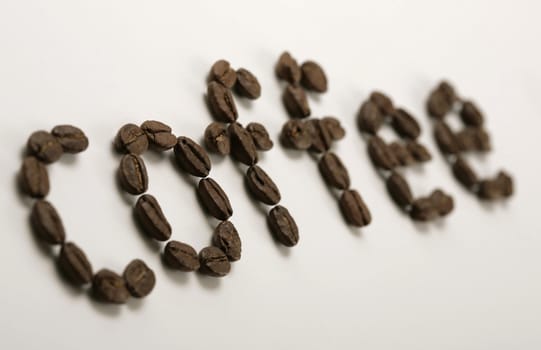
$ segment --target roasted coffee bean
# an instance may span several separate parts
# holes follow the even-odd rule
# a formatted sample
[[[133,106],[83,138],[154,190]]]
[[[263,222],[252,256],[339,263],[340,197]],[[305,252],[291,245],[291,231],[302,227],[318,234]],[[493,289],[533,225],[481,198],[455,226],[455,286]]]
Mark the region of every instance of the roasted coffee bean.
[[[130,294],[126,286],[125,280],[120,276],[114,272],[107,269],[102,269],[93,276],[92,283],[92,289],[95,296],[98,300],[106,303],[123,304],[130,298]]]
[[[172,268],[177,269],[183,271],[194,271],[198,270],[200,266],[199,259],[197,253],[194,248],[187,244],[172,240],[168,242],[164,250],[163,255],[165,263]]]
[[[469,101],[464,102],[460,111],[460,116],[463,122],[467,125],[475,127],[481,127],[484,121],[484,118],[481,112],[473,102]]]
[[[384,116],[380,110],[377,104],[370,100],[366,100],[362,105],[359,112],[357,119],[358,126],[361,131],[364,132],[375,135],[378,131],[382,125],[384,121]]]
[[[249,71],[243,68],[241,68],[236,71],[237,79],[235,86],[235,91],[241,96],[246,97],[250,99],[256,99],[260,97],[261,93],[261,87],[256,77]]]
[[[369,139],[368,144],[368,152],[371,159],[374,164],[378,167],[387,170],[391,170],[398,165],[398,161],[392,151],[389,147],[384,140],[377,136],[374,136]]]
[[[488,134],[484,129],[471,127],[467,127],[460,131],[455,134],[456,138],[460,151],[475,151],[486,152],[491,150],[490,138]]]
[[[469,165],[463,158],[458,156],[452,166],[452,171],[456,179],[467,188],[470,189],[478,183],[478,178],[474,171]]]
[[[282,98],[285,107],[290,117],[295,118],[305,118],[309,116],[311,112],[306,95],[304,91],[301,87],[292,85],[288,85],[285,89]]]
[[[230,261],[238,261],[241,257],[241,241],[237,231],[234,225],[229,221],[223,221],[215,228],[212,239],[212,244],[217,247],[221,249],[226,255]]]
[[[175,135],[171,133],[171,128],[167,125],[161,122],[153,120],[149,120],[142,123],[141,128],[145,133],[152,146],[161,151],[172,149],[177,143],[177,139]]]
[[[209,213],[211,215],[220,220],[227,220],[233,213],[233,211],[229,199],[218,183],[211,178],[206,178],[199,181],[197,192],[202,203]]]
[[[415,141],[407,141],[406,143],[406,147],[409,152],[417,162],[426,162],[431,160],[431,155],[425,146]]]
[[[444,92],[439,90],[435,90],[431,92],[427,102],[426,108],[428,113],[431,117],[439,119],[443,118],[446,114],[450,112],[452,108],[452,103],[448,99]]]
[[[315,91],[316,92],[322,93],[327,91],[327,79],[325,74],[323,70],[320,65],[313,61],[305,61],[301,66],[301,83],[306,89]]]
[[[61,270],[69,281],[75,285],[84,285],[90,283],[92,280],[92,267],[85,254],[78,246],[73,243],[69,242],[63,245],[60,251],[60,254],[58,258],[58,265]]]
[[[230,272],[231,266],[229,261],[227,257],[224,252],[220,249],[216,247],[211,246],[202,249],[199,254],[200,267],[199,270],[202,273],[214,277],[222,277],[226,275]]]
[[[286,208],[280,205],[277,205],[269,212],[267,218],[269,226],[273,235],[276,240],[285,246],[289,247],[293,247],[298,243],[299,239],[299,234],[297,225],[295,221]]]
[[[218,83],[214,82],[210,82],[207,87],[207,97],[210,110],[214,118],[218,121],[227,123],[234,122],[238,118],[238,114],[234,100],[230,90],[226,87]]]
[[[213,122],[206,127],[204,134],[205,144],[207,149],[211,152],[216,153],[222,155],[226,155],[230,154],[230,149],[231,149],[229,136],[227,133],[227,129],[225,125],[221,123],[217,122]]]
[[[24,158],[19,175],[19,181],[21,189],[24,193],[34,198],[44,198],[49,192],[49,179],[47,170],[45,165],[36,158],[32,156],[29,156]]]
[[[369,210],[359,194],[356,190],[350,189],[343,192],[339,200],[339,205],[342,213],[347,223],[354,226],[362,227],[370,224],[371,220],[371,215]]]
[[[153,289],[155,285],[156,281],[155,275],[153,271],[140,259],[136,259],[131,261],[125,269],[123,275],[128,290],[133,297],[140,298],[146,297]]]
[[[396,142],[393,142],[389,144],[389,148],[396,158],[400,166],[408,166],[414,164],[416,161],[413,156],[407,148],[406,146],[400,143]]]
[[[305,122],[308,129],[310,133],[312,142],[309,150],[318,153],[322,153],[330,149],[332,145],[332,138],[328,130],[319,119],[311,118]]]
[[[513,192],[513,186],[512,179],[509,175],[502,171],[500,171],[497,176],[493,179],[483,180],[479,182],[479,187],[478,194],[479,198],[487,200],[493,200],[497,199],[511,196]]]
[[[39,200],[34,203],[31,214],[31,223],[35,233],[40,239],[49,244],[62,244],[65,239],[65,230],[61,219],[58,213],[49,201]]]
[[[76,127],[69,125],[58,125],[53,128],[51,132],[54,137],[58,140],[62,147],[64,152],[69,153],[78,153],[83,151],[87,149],[89,143],[88,139],[82,130]]]
[[[251,134],[241,125],[237,123],[231,123],[228,127],[228,132],[230,136],[231,144],[231,153],[234,158],[240,162],[244,164],[249,166],[255,164],[258,160],[257,149],[252,138]]]
[[[454,206],[454,202],[452,197],[446,194],[442,190],[436,189],[430,194],[429,198],[439,215],[442,216],[448,215],[453,210]]]
[[[513,185],[513,181],[510,175],[503,171],[500,171],[497,176],[496,179],[499,185],[501,193],[504,197],[508,197],[512,195],[514,191]]]
[[[52,163],[56,161],[62,156],[63,152],[62,146],[58,140],[51,134],[45,131],[37,131],[32,133],[27,142],[27,148],[30,154],[35,156],[42,161],[47,164]]]
[[[386,116],[390,115],[394,112],[394,108],[392,100],[387,96],[381,92],[375,91],[376,92],[372,92],[370,96],[370,100],[378,107],[382,114]]]
[[[171,227],[158,202],[154,196],[146,194],[138,198],[134,208],[134,213],[137,220],[147,235],[159,241],[165,241],[170,238],[172,231]]]
[[[343,139],[345,136],[345,130],[341,125],[340,121],[336,118],[332,117],[325,117],[321,119],[322,126],[327,130],[333,140],[337,141]]]
[[[280,138],[282,142],[285,147],[291,148],[299,150],[304,150],[309,149],[312,143],[312,139],[309,128],[304,121],[296,120],[290,120],[283,125]]]
[[[410,216],[413,220],[418,221],[422,221],[424,222],[433,220],[439,216],[438,209],[434,205],[433,201],[429,198],[422,197],[413,201],[410,212]]]
[[[394,171],[386,180],[386,187],[391,197],[398,206],[403,208],[412,204],[413,200],[413,196],[409,185],[404,177]]]
[[[443,81],[438,85],[437,90],[442,93],[444,97],[451,106],[455,101],[459,100],[458,99],[458,96],[457,96],[453,86],[448,83],[447,81]]]
[[[331,152],[326,152],[320,159],[318,163],[318,167],[323,177],[328,185],[338,189],[344,190],[349,188],[350,184],[350,180],[348,170],[344,165],[341,160],[335,153]]]
[[[209,176],[208,175],[211,169],[211,162],[205,150],[198,144],[188,137],[178,137],[176,145],[174,149],[175,157],[180,167],[185,171],[194,176],[201,177]]]
[[[275,68],[276,75],[281,79],[285,80],[291,84],[296,84],[300,82],[301,78],[301,70],[297,62],[288,52],[284,52],[279,58]]]
[[[143,154],[147,150],[149,145],[147,136],[143,130],[139,126],[132,124],[126,124],[120,128],[115,139],[115,147],[119,152],[128,153],[139,155]]]
[[[148,176],[144,162],[142,158],[134,154],[127,154],[122,157],[118,171],[119,181],[123,189],[130,194],[136,195],[144,193],[148,188]]]
[[[234,86],[237,79],[237,74],[233,68],[232,69],[228,61],[222,59],[217,61],[212,65],[209,78],[217,82],[230,89]]]
[[[270,150],[273,146],[273,142],[270,137],[265,127],[261,124],[256,122],[252,122],[247,125],[246,129],[251,136],[255,145],[258,150],[266,151]]]
[[[248,168],[245,179],[246,181],[247,187],[254,198],[263,203],[270,205],[275,205],[281,200],[281,196],[278,188],[272,180],[265,171],[258,166],[255,165]]]
[[[460,150],[459,145],[456,139],[456,136],[446,123],[442,121],[435,122],[434,131],[434,135],[438,146],[441,152],[445,154],[457,154]]]
[[[416,119],[403,109],[397,108],[392,115],[391,122],[393,128],[401,137],[413,140],[417,139],[421,133],[421,129]]]

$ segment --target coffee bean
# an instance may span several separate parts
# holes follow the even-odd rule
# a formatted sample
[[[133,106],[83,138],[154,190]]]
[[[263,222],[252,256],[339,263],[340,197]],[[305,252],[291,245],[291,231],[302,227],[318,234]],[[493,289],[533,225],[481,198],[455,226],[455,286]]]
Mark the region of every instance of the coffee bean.
[[[409,166],[415,163],[416,161],[413,156],[404,144],[396,142],[393,142],[388,145],[390,147],[389,148],[396,158],[400,166]]]
[[[454,202],[452,197],[446,194],[442,190],[436,189],[430,194],[429,198],[439,215],[442,216],[448,215],[453,210],[454,206]]]
[[[123,304],[130,298],[130,294],[126,286],[126,282],[123,278],[114,272],[107,269],[102,269],[93,276],[92,283],[92,289],[94,294],[98,300],[106,303]]]
[[[513,192],[513,186],[512,179],[509,175],[502,171],[500,171],[497,176],[493,179],[483,180],[479,182],[478,197],[485,200],[493,200],[511,196]]]
[[[337,118],[333,117],[325,117],[321,119],[322,126],[327,130],[333,140],[337,141],[343,139],[345,136],[345,130],[341,125],[340,121]]]
[[[233,213],[233,211],[229,199],[218,183],[211,178],[206,178],[199,181],[197,192],[202,203],[209,213],[211,215],[220,220],[227,220]]]
[[[431,92],[426,104],[427,111],[430,116],[434,118],[440,119],[450,112],[452,108],[452,103],[448,99],[444,92],[439,90],[435,90]]]
[[[467,188],[470,189],[478,183],[478,178],[474,171],[469,165],[463,158],[458,156],[452,166],[452,171],[456,179]]]
[[[284,52],[279,58],[275,68],[276,75],[281,79],[285,80],[291,84],[298,84],[301,79],[301,70],[297,62],[288,52]]]
[[[343,192],[339,200],[339,205],[342,213],[347,223],[354,226],[362,227],[370,224],[371,220],[371,215],[369,210],[359,194],[356,190],[350,189]]]
[[[238,123],[231,123],[228,127],[228,132],[230,136],[231,144],[231,153],[234,158],[240,162],[246,165],[251,165],[256,164],[258,160],[257,149],[252,138],[252,137],[248,131]]]
[[[128,153],[139,155],[143,154],[149,148],[148,139],[145,133],[141,128],[136,125],[132,124],[126,124],[120,128],[115,139],[115,147],[119,152]]]
[[[481,127],[484,121],[484,118],[481,112],[473,102],[469,101],[464,102],[460,111],[460,116],[463,122],[467,125],[475,127]]]
[[[372,101],[379,109],[381,113],[385,116],[391,115],[394,111],[394,108],[392,100],[387,96],[380,92],[376,91],[371,93],[370,97],[370,101]]]
[[[377,136],[374,136],[369,139],[368,144],[368,152],[371,159],[374,164],[378,167],[387,170],[391,170],[398,165],[398,161],[392,151],[389,147],[384,140]]]
[[[415,141],[407,141],[406,143],[406,147],[408,151],[413,157],[417,162],[427,162],[431,160],[431,155],[425,146]]]
[[[301,79],[301,83],[306,89],[311,90],[322,93],[327,91],[327,79],[325,74],[323,70],[320,65],[313,61],[305,61],[301,66],[301,73],[302,71]]]
[[[504,197],[508,197],[512,195],[514,191],[513,182],[513,181],[510,175],[503,171],[500,171],[497,176],[496,179],[500,188],[500,192]]]
[[[32,133],[27,142],[27,148],[30,154],[35,156],[42,161],[47,164],[52,163],[56,161],[62,156],[63,152],[62,146],[56,138],[51,134],[45,131],[37,131]]]
[[[229,221],[223,221],[216,227],[213,234],[212,241],[213,245],[221,249],[226,255],[230,261],[238,261],[241,257],[241,241],[237,231],[234,225]]]
[[[144,162],[142,158],[134,154],[127,154],[122,157],[118,173],[120,184],[125,191],[131,194],[136,195],[144,193],[148,188],[148,176]]]
[[[460,151],[473,151],[486,152],[491,150],[490,138],[488,134],[484,129],[471,127],[467,127],[455,134],[456,140]]]
[[[458,96],[457,96],[454,88],[451,84],[446,81],[443,81],[438,85],[437,90],[442,93],[448,103],[451,105],[456,101],[458,100]]]
[[[60,269],[71,283],[78,286],[87,284],[92,281],[92,267],[85,254],[78,246],[73,243],[69,242],[63,245],[60,251],[60,254],[58,258],[58,265]]]
[[[165,241],[170,238],[172,231],[171,227],[158,202],[154,196],[146,194],[138,198],[134,208],[134,215],[147,235],[159,241]]]
[[[211,169],[211,162],[205,150],[198,144],[188,137],[178,137],[176,146],[174,148],[175,157],[179,166],[185,171],[194,176],[201,177],[209,176],[208,175]]]
[[[204,134],[205,144],[207,148],[210,152],[216,153],[222,155],[226,155],[230,154],[230,139],[227,133],[226,125],[218,122],[213,122],[206,127]]]
[[[332,138],[327,128],[324,127],[320,119],[311,118],[305,122],[309,132],[310,132],[312,142],[309,150],[318,153],[322,153],[330,149],[332,145]]]
[[[51,244],[62,244],[65,239],[65,230],[61,219],[58,213],[49,201],[39,200],[34,203],[31,214],[31,223],[35,233],[42,241]]]
[[[76,127],[69,125],[58,125],[52,129],[51,133],[58,141],[61,145],[64,152],[69,153],[78,153],[83,151],[87,149],[89,143],[88,139],[82,130]]]
[[[263,203],[270,205],[275,205],[281,200],[281,196],[278,188],[272,180],[265,171],[258,166],[255,165],[248,168],[245,179],[248,188],[253,197]]]
[[[172,240],[168,242],[164,250],[163,254],[164,260],[169,267],[183,271],[194,271],[198,270],[200,266],[199,259],[197,253],[194,248],[187,244]]]
[[[411,218],[416,221],[420,221],[424,222],[433,220],[439,216],[438,209],[434,205],[433,201],[429,198],[421,197],[421,198],[414,200],[411,207],[410,214]]]
[[[445,154],[455,154],[459,152],[459,146],[457,141],[456,136],[446,123],[442,121],[435,122],[434,131],[434,135],[437,144],[441,152]]]
[[[234,69],[230,65],[228,61],[222,59],[217,61],[212,65],[210,73],[210,79],[222,84],[224,86],[228,88],[232,88],[234,86],[237,79],[237,75]]]
[[[403,109],[397,108],[392,115],[391,122],[393,128],[401,137],[413,140],[417,139],[421,133],[421,129],[416,119]]]
[[[388,192],[393,200],[399,207],[403,208],[412,204],[413,198],[410,187],[405,178],[396,172],[394,172],[386,179],[386,187]]]
[[[34,198],[44,198],[49,192],[49,179],[47,170],[45,165],[36,158],[32,156],[29,156],[24,158],[19,175],[19,181],[21,189],[24,193]]]
[[[273,146],[273,142],[270,137],[265,127],[261,123],[252,122],[247,125],[246,129],[251,136],[255,145],[258,150],[266,151],[270,150]]]
[[[256,77],[249,71],[243,68],[241,68],[236,71],[237,79],[235,89],[237,93],[241,96],[246,97],[250,99],[256,99],[260,97],[261,93],[261,87]]]
[[[214,277],[222,277],[226,275],[230,272],[231,266],[229,261],[227,257],[224,252],[220,249],[216,247],[211,246],[202,249],[199,254],[200,267],[199,271],[204,274]]]
[[[269,226],[273,235],[276,240],[285,246],[289,247],[293,247],[298,243],[299,239],[299,234],[297,225],[295,221],[286,208],[280,205],[277,205],[269,212],[267,218]]]
[[[326,152],[320,159],[318,163],[318,167],[323,177],[328,185],[335,188],[344,190],[350,187],[350,180],[348,170],[344,165],[341,160],[335,153],[331,152]]]
[[[172,129],[169,126],[161,122],[153,120],[148,120],[142,123],[141,128],[145,133],[152,146],[154,146],[157,150],[162,151],[168,150],[173,148],[177,144],[177,139],[175,135],[171,133]]]
[[[382,125],[384,121],[384,116],[377,104],[370,100],[366,100],[362,105],[357,117],[357,123],[360,130],[367,133],[375,135],[378,131]]]
[[[207,97],[211,113],[216,120],[222,122],[228,123],[233,122],[238,118],[238,114],[234,100],[230,90],[224,86],[218,83],[214,82],[210,82],[207,87]]]
[[[304,150],[309,149],[312,143],[312,139],[309,128],[307,126],[303,121],[297,120],[290,120],[283,125],[280,138],[282,142],[285,147],[291,148],[299,150]]]
[[[125,269],[123,275],[128,290],[133,297],[140,298],[146,297],[154,288],[156,281],[155,274],[141,259],[136,259],[131,261]]]
[[[285,107],[290,117],[295,118],[304,118],[308,117],[311,113],[310,109],[306,95],[304,91],[301,87],[292,85],[288,85],[285,89],[282,98]]]

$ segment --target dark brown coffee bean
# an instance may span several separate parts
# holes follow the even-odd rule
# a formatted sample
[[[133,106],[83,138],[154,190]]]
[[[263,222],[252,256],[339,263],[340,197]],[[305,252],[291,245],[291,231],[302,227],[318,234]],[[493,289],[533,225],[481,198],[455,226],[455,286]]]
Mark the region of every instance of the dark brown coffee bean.
[[[172,240],[168,242],[164,250],[163,254],[164,260],[169,267],[183,271],[194,271],[198,270],[200,266],[199,259],[197,253],[194,248],[187,244]]]
[[[211,178],[206,178],[199,181],[197,192],[202,203],[209,213],[211,215],[220,220],[227,220],[233,214],[233,210],[226,194],[216,181]]]
[[[482,126],[483,122],[484,122],[484,118],[481,112],[473,102],[469,101],[464,102],[460,111],[460,116],[462,120],[465,124],[469,126],[478,127]]]
[[[392,114],[394,112],[394,108],[392,100],[386,95],[380,92],[376,91],[372,92],[370,96],[370,100],[376,105],[384,116],[388,116]]]
[[[332,138],[327,128],[324,127],[320,119],[311,118],[305,122],[306,125],[310,133],[312,142],[310,147],[310,151],[318,153],[322,153],[330,149],[332,145]]]
[[[299,150],[304,150],[309,149],[312,143],[312,139],[310,131],[305,122],[298,120],[290,120],[283,125],[281,133],[280,138],[282,142],[285,147],[291,148]]]
[[[486,152],[491,150],[490,138],[488,134],[484,129],[471,127],[467,127],[455,134],[456,138],[460,151],[473,151]]]
[[[214,277],[222,277],[226,275],[230,272],[231,266],[229,261],[227,257],[224,252],[220,249],[216,247],[211,246],[202,249],[199,254],[200,267],[199,270],[202,273]]]
[[[416,161],[405,145],[401,143],[395,142],[388,144],[389,148],[396,158],[400,166],[409,166],[415,163]]]
[[[470,189],[477,184],[479,180],[478,180],[477,176],[474,171],[465,160],[461,157],[457,157],[455,161],[452,166],[452,171],[456,179],[467,188]]]
[[[19,175],[19,181],[21,189],[24,193],[34,198],[44,198],[49,192],[49,179],[47,170],[45,165],[36,158],[32,156],[24,158]]]
[[[120,276],[114,272],[107,269],[102,269],[93,276],[92,283],[92,289],[95,296],[98,300],[106,303],[123,304],[130,298],[130,294],[126,286],[125,280]]]
[[[309,116],[311,112],[306,95],[304,91],[301,87],[292,85],[289,84],[285,89],[282,98],[285,107],[290,117],[295,118],[305,118]]]
[[[136,259],[131,261],[125,269],[123,275],[128,290],[133,297],[140,298],[146,297],[154,288],[156,281],[155,275],[152,269],[149,268],[141,259]]]
[[[359,129],[363,132],[375,135],[378,131],[382,125],[384,121],[384,116],[377,104],[370,100],[366,100],[362,105],[360,110],[358,114],[357,121]]]
[[[401,137],[413,140],[417,139],[421,133],[421,129],[416,119],[403,109],[397,108],[392,115],[391,123],[393,128]]]
[[[159,241],[165,241],[170,238],[172,231],[171,227],[158,202],[154,196],[147,194],[145,194],[138,199],[134,208],[134,213],[137,220],[147,235]]]
[[[65,230],[61,219],[55,208],[47,201],[39,200],[34,203],[31,214],[31,223],[35,233],[42,241],[51,244],[62,244],[65,239]]]
[[[238,261],[241,257],[241,241],[237,231],[234,225],[229,221],[223,221],[216,227],[213,234],[212,241],[213,245],[221,249],[226,255],[230,261]]]
[[[374,136],[369,139],[368,144],[368,152],[371,159],[374,164],[378,167],[387,170],[391,170],[397,166],[398,166],[398,161],[392,151],[389,147],[384,140],[377,136]]]
[[[222,122],[228,123],[233,122],[238,118],[238,114],[234,100],[230,90],[224,86],[218,83],[214,82],[210,82],[207,87],[207,97],[211,113],[216,120]]]
[[[124,153],[130,153],[140,155],[147,151],[149,145],[147,136],[143,130],[139,126],[132,124],[126,124],[120,128],[115,139],[115,146],[118,151]]]
[[[431,155],[427,148],[421,144],[415,141],[407,141],[406,143],[406,147],[409,152],[417,162],[427,162],[431,160]]]
[[[261,123],[252,122],[247,125],[246,129],[251,136],[255,145],[258,150],[266,151],[270,150],[273,146],[273,142],[270,137],[265,127]]]
[[[333,140],[337,141],[343,139],[345,136],[345,130],[341,125],[340,121],[337,118],[328,116],[321,119],[322,126],[327,130]]]
[[[148,188],[148,176],[144,162],[142,158],[134,154],[127,154],[122,157],[118,171],[119,181],[123,189],[130,194],[136,195],[144,193]]]
[[[82,130],[76,127],[69,125],[58,125],[53,128],[51,132],[54,137],[58,140],[62,147],[64,152],[69,153],[78,153],[83,151],[87,149],[89,143],[88,139]]]
[[[237,79],[237,75],[234,69],[230,65],[228,61],[222,59],[217,61],[212,65],[210,73],[210,79],[222,84],[224,86],[228,88],[232,88],[234,86]]]
[[[328,185],[338,189],[346,190],[350,185],[350,179],[349,174],[347,169],[344,165],[341,160],[335,153],[331,152],[326,152],[320,159],[318,163],[318,167],[323,177]]]
[[[194,176],[201,177],[209,176],[208,175],[211,169],[211,162],[205,150],[198,144],[188,137],[178,137],[176,145],[174,149],[175,157],[179,166],[185,171]]]
[[[510,175],[503,171],[500,171],[497,176],[496,179],[500,188],[500,191],[503,197],[510,197],[513,193],[514,192],[513,181]]]
[[[438,146],[441,152],[445,154],[457,154],[460,150],[459,145],[456,139],[456,136],[446,123],[442,121],[435,122],[434,131],[434,135]]]
[[[301,66],[301,83],[306,89],[315,91],[316,92],[322,93],[327,91],[327,79],[325,74],[323,70],[320,65],[313,61],[305,61]]]
[[[148,120],[142,123],[141,128],[145,133],[152,146],[161,151],[172,149],[177,143],[177,139],[175,135],[171,133],[171,128],[167,125],[161,122],[153,120]]]
[[[207,149],[211,152],[216,153],[222,155],[226,155],[230,154],[230,139],[227,133],[227,129],[225,125],[221,123],[217,122],[213,122],[206,127],[204,134],[205,144]]]
[[[277,241],[285,246],[289,247],[293,247],[298,243],[299,239],[299,233],[297,225],[295,221],[286,208],[280,205],[277,205],[269,212],[267,218],[269,226],[274,237]]]
[[[339,205],[342,213],[347,223],[354,226],[362,227],[370,224],[371,220],[371,215],[369,210],[359,194],[356,190],[350,189],[343,192],[339,200]]]
[[[394,171],[386,180],[386,187],[388,192],[393,200],[399,207],[403,208],[412,204],[413,200],[413,196],[409,185],[404,177]]]
[[[433,201],[429,198],[421,197],[423,198],[416,199],[412,204],[410,212],[410,217],[416,221],[420,221],[424,222],[433,220],[439,216],[438,209],[434,205]]]
[[[241,68],[236,71],[237,79],[235,86],[235,91],[241,96],[246,97],[250,99],[256,99],[260,97],[261,93],[261,87],[256,77],[249,71],[243,68]]]
[[[442,216],[448,215],[453,210],[454,206],[454,202],[452,197],[446,194],[442,190],[436,189],[430,194],[429,198],[439,215]]]
[[[272,180],[265,171],[258,166],[255,165],[248,168],[247,172],[245,177],[247,186],[250,192],[254,198],[263,203],[270,205],[275,205],[281,200],[281,196],[278,188]]]
[[[45,131],[37,131],[32,133],[27,142],[27,148],[30,154],[32,154],[45,163],[48,164],[52,163],[56,161],[62,156],[63,152],[62,146],[56,138],[51,134]]]
[[[509,175],[502,171],[500,171],[497,176],[493,179],[483,180],[479,182],[479,189],[477,194],[479,198],[487,200],[494,200],[502,198],[511,196],[513,192],[513,186],[512,179]]]
[[[291,84],[296,84],[300,82],[301,78],[301,70],[297,62],[288,52],[284,52],[279,58],[275,68],[276,75],[281,79],[285,80]]]
[[[78,286],[87,284],[92,281],[92,267],[84,252],[76,245],[74,243],[68,242],[63,245],[58,258],[58,265],[60,269],[71,283]]]
[[[454,88],[451,84],[446,81],[441,81],[437,88],[437,89],[440,93],[441,92],[449,104],[451,105],[456,101],[458,100],[458,96],[457,96]]]
[[[429,115],[434,118],[440,119],[450,112],[452,108],[452,103],[448,99],[444,92],[439,90],[435,90],[431,92],[431,93],[427,101],[426,107]]]
[[[258,160],[257,149],[252,138],[251,134],[241,125],[237,123],[231,123],[228,127],[228,132],[230,136],[231,144],[231,153],[234,158],[240,162],[244,164],[249,166],[255,164]]]

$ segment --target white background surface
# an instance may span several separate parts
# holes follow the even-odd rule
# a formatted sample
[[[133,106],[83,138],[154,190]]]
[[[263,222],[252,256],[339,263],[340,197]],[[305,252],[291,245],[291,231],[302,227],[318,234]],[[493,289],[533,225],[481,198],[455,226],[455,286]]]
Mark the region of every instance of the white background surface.
[[[0,349],[198,348],[275,349],[539,349],[541,345],[541,226],[539,218],[540,177],[539,152],[541,65],[539,3],[534,1],[389,1],[317,3],[313,1],[190,1],[2,1],[0,5],[0,132],[2,240],[0,247]],[[256,73],[263,87],[263,96],[254,103],[239,103],[240,122],[264,122],[275,140],[286,117],[280,103],[281,88],[273,74],[274,61],[285,48],[301,61],[312,57],[323,65],[330,80],[330,91],[310,103],[316,116],[331,114],[340,117],[349,134],[334,148],[350,169],[353,187],[359,189],[371,209],[375,221],[360,231],[345,226],[335,201],[321,179],[310,156],[285,151],[279,144],[260,161],[282,190],[283,203],[295,217],[301,232],[301,243],[292,250],[280,248],[270,238],[263,215],[244,190],[241,176],[232,161],[215,159],[211,175],[223,185],[234,205],[234,222],[243,238],[243,256],[226,278],[220,280],[165,270],[155,246],[142,238],[133,225],[130,208],[117,189],[113,177],[119,159],[110,149],[113,136],[122,123],[158,119],[170,124],[176,133],[199,139],[211,118],[203,103],[204,77],[213,61],[223,57]],[[50,168],[52,190],[49,198],[61,212],[69,237],[85,249],[95,268],[108,267],[120,272],[133,257],[143,258],[157,273],[157,286],[149,299],[119,307],[98,305],[61,281],[49,256],[34,242],[27,223],[29,205],[15,192],[14,179],[27,136],[36,129],[49,129],[60,123],[72,123],[86,130],[92,144],[84,154],[66,159]],[[394,207],[368,160],[364,142],[356,131],[354,117],[362,100],[375,88],[388,92],[396,102],[416,115],[425,131],[420,138],[434,154],[434,161],[407,174],[416,194],[425,195],[438,185],[455,196],[456,210],[446,221],[418,226]],[[506,167],[515,177],[517,194],[506,204],[482,205],[456,183],[436,149],[423,106],[427,93],[443,76],[451,80],[462,95],[474,98],[485,112],[495,151],[475,164],[482,176]],[[197,204],[192,185],[182,180],[166,160],[147,156],[151,193],[157,195],[174,229],[173,237],[201,248],[210,240],[211,228]]]

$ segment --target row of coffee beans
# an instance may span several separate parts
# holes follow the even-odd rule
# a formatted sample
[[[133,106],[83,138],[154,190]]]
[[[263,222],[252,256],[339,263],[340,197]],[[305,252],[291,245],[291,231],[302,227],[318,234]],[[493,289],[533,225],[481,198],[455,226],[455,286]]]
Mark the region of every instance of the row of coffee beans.
[[[489,136],[484,127],[484,116],[474,103],[458,96],[450,83],[443,81],[429,95],[426,106],[429,114],[434,121],[434,136],[439,149],[450,165],[455,178],[467,189],[483,200],[493,200],[510,197],[513,192],[513,180],[505,171],[499,171],[494,178],[481,179],[463,157],[462,154],[468,152],[487,152],[491,149]],[[445,121],[445,117],[451,113],[458,114],[465,127],[456,133]]]
[[[372,162],[384,180],[390,196],[397,206],[409,214],[413,220],[422,221],[429,221],[441,216],[445,216],[453,210],[454,204],[452,197],[446,194],[441,189],[436,189],[427,197],[414,198],[408,182],[398,171],[398,167],[405,167],[431,160],[431,156],[427,148],[418,141],[421,131],[420,125],[414,117],[404,109],[395,107],[392,101],[387,95],[377,91],[371,93],[368,99],[362,103],[357,119],[358,128],[368,139],[368,153]],[[383,124],[389,124],[401,140],[390,143],[385,142],[378,134]]]
[[[208,150],[223,156],[230,154],[237,161],[247,166],[245,177],[247,187],[252,197],[265,205],[273,206],[267,214],[267,220],[271,231],[275,239],[284,246],[291,247],[296,245],[299,240],[299,232],[295,221],[287,209],[279,204],[281,197],[278,187],[268,174],[258,164],[258,151],[268,151],[274,146],[265,127],[259,123],[249,123],[246,128],[237,122],[238,113],[231,89],[235,91],[238,96],[256,100],[261,94],[261,87],[256,77],[249,70],[242,68],[234,70],[226,60],[219,60],[212,65],[208,78],[207,93],[208,105],[212,115],[216,121],[211,123],[206,129],[204,134],[205,144]]]
[[[307,150],[318,157],[318,167],[327,185],[332,188],[342,191],[339,201],[339,205],[345,219],[348,224],[360,227],[367,225],[371,222],[371,215],[368,208],[357,191],[350,188],[350,177],[347,169],[337,154],[331,151],[332,143],[345,137],[345,132],[338,119],[331,117],[303,119],[312,115],[305,90],[322,93],[327,91],[327,77],[320,65],[314,61],[308,60],[299,66],[297,62],[288,52],[284,52],[279,58],[275,68],[276,76],[287,83],[282,96],[282,100],[286,110],[292,119],[283,125],[280,137],[282,143],[285,147],[297,150]]]
[[[76,286],[81,287],[91,283],[93,294],[98,300],[109,303],[125,303],[131,296],[138,298],[146,297],[153,289],[155,284],[155,274],[142,260],[136,259],[127,265],[122,276],[108,269],[102,269],[95,273],[85,253],[75,243],[66,241],[66,233],[60,216],[54,206],[44,199],[49,193],[49,179],[46,165],[51,164],[60,159],[64,153],[80,153],[88,147],[88,139],[80,128],[69,125],[60,125],[53,128],[51,132],[43,131],[34,132],[29,138],[27,144],[27,154],[24,159],[19,175],[20,186],[23,192],[36,200],[33,204],[30,219],[33,230],[40,241],[52,245],[60,245],[60,251],[57,257],[57,263],[67,280]]]
[[[149,194],[144,194],[148,188],[148,175],[142,156],[149,148],[157,152],[165,152],[174,149],[175,158],[180,168],[190,175],[201,178],[197,188],[197,193],[203,205],[209,214],[221,221],[216,227],[211,240],[212,244],[202,249],[198,254],[193,247],[183,242],[171,240],[165,245],[163,253],[163,260],[169,267],[182,271],[198,271],[210,276],[219,277],[227,275],[230,271],[230,262],[239,260],[241,256],[241,240],[235,227],[228,219],[232,216],[233,211],[228,197],[216,181],[208,176],[211,169],[211,162],[206,152],[199,144],[187,137],[182,136],[177,138],[172,132],[171,127],[159,121],[149,120],[138,126],[134,124],[127,124],[121,127],[115,139],[116,149],[123,154],[118,171],[119,183],[126,192],[133,195],[141,195],[137,200],[134,207],[134,216],[142,229],[149,237],[159,242],[164,242],[169,240],[172,234],[172,228],[156,198]]]

